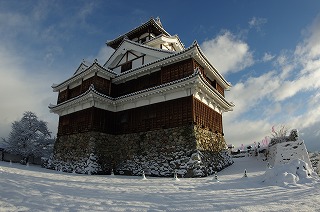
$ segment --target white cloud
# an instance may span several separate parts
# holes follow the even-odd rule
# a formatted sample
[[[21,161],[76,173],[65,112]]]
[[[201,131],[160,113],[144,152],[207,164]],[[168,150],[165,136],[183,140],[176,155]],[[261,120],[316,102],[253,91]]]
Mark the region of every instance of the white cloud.
[[[103,45],[99,50],[97,54],[93,56],[92,55],[87,57],[85,60],[85,61],[92,62],[96,59],[97,59],[99,64],[102,65],[104,65],[107,60],[111,56],[114,51],[115,50],[110,47],[106,45]]]
[[[263,62],[267,62],[272,60],[272,58],[273,60],[275,56],[271,54],[266,52],[263,57],[262,60]]]
[[[276,91],[273,95],[276,101],[282,101],[286,99],[294,96],[300,92],[311,90],[313,90],[320,87],[320,68],[319,66],[319,70],[306,75],[304,75],[296,79],[291,81],[289,80],[283,82],[280,89]]]
[[[247,145],[248,144],[252,144],[255,142],[261,142],[265,137],[270,135],[272,125],[269,124],[267,120],[246,120],[236,121],[225,117],[224,122],[224,129],[227,143],[235,145],[235,147],[240,147],[242,143],[243,144]]]
[[[243,41],[238,39],[230,32],[226,30],[226,32],[210,40],[205,41],[201,44],[201,48],[207,57],[211,62],[222,74],[226,74],[230,72],[238,72],[254,64],[253,53],[249,49],[248,44]]]
[[[316,90],[316,89],[320,88],[320,27],[320,19],[318,16],[312,25],[309,29],[307,36],[303,41],[298,44],[292,56],[291,54],[292,59],[287,55],[283,55],[279,56],[277,61],[285,74],[281,76],[287,76],[287,73],[296,68],[296,71],[294,79],[285,79],[282,84],[280,89],[274,93],[274,98],[278,101],[282,101],[286,99],[294,96],[300,92]]]
[[[231,91],[226,93],[226,98],[234,102],[236,106],[235,105],[234,111],[229,114],[235,118],[250,110],[257,105],[264,99],[270,97],[273,92],[279,88],[280,84],[280,80],[276,76],[274,71],[271,71],[257,77],[249,77],[246,81],[237,83],[232,87]]]
[[[113,50],[112,48],[107,46],[108,45],[103,45],[105,46],[101,47],[96,58],[97,60],[98,58],[98,62],[103,65],[109,58],[113,53],[114,52],[114,48]]]
[[[96,5],[95,6],[95,2],[85,2],[87,3],[82,6],[84,7],[81,7],[78,13],[78,16],[81,21],[82,19],[82,22],[85,22],[87,17],[91,15]]]
[[[304,41],[297,45],[295,52],[295,54],[299,57],[303,57],[303,59],[315,59],[313,60],[319,59],[320,53],[320,13],[315,19],[312,24],[307,30],[306,35],[307,38]]]
[[[35,20],[40,21],[45,19],[52,10],[54,6],[51,1],[36,1],[34,5],[32,11],[32,15],[34,19]]]
[[[268,117],[272,117],[276,115],[277,114],[281,113],[283,109],[282,110],[282,105],[278,102],[274,103],[272,106],[266,107],[264,108],[266,108],[264,112],[263,116]]]
[[[265,18],[261,18],[253,17],[248,23],[250,28],[255,28],[256,30],[256,31],[260,32],[261,30],[261,26],[267,23],[267,19]]]
[[[48,106],[50,102],[55,102],[56,97],[51,90],[50,85],[50,81],[55,78],[47,74],[45,75],[35,72],[24,65],[25,61],[21,58],[18,57],[7,49],[0,47],[0,75],[2,76],[0,79],[0,83],[3,89],[0,89],[1,102],[0,107],[1,116],[0,117],[0,137],[6,137],[11,129],[11,123],[16,120],[20,119],[24,111],[32,111],[36,113],[40,119],[49,122],[48,125],[51,130],[56,130],[57,117],[49,113]]]
[[[298,128],[302,133],[302,139],[306,139],[306,144],[313,150],[320,149],[318,133],[319,133],[320,107],[320,39],[320,18],[318,16],[309,29],[303,40],[297,44],[294,52],[287,50],[282,51],[276,59],[276,70],[269,72],[257,77],[251,77],[244,81],[236,83],[229,93],[227,93],[227,99],[234,102],[236,106],[233,111],[224,115],[225,134],[228,141],[237,145],[244,143],[249,143],[259,139],[262,140],[266,135],[270,135],[270,129],[272,125],[283,124],[290,128]],[[259,118],[252,119],[249,114],[253,107],[261,107],[264,111]],[[261,104],[268,102],[269,106],[266,107]],[[271,57],[265,53],[266,59]],[[281,120],[282,123],[277,123]]]

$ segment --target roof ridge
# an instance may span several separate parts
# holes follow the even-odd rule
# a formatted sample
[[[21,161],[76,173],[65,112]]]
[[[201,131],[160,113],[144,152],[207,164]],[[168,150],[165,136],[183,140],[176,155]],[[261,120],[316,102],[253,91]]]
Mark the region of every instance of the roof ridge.
[[[54,84],[50,87],[55,88],[61,85],[74,78],[75,78],[80,75],[87,71],[92,67],[95,65],[96,65],[102,69],[104,71],[108,73],[112,74],[116,76],[117,74],[111,70],[107,69],[99,64],[96,60],[91,64],[91,65],[84,70],[78,73],[73,75],[69,78],[62,82],[58,84]]]
[[[133,33],[141,28],[142,28],[148,25],[149,24],[154,24],[155,26],[156,27],[161,31],[166,34],[170,36],[170,32],[169,34],[163,27],[161,23],[161,26],[152,16],[147,22],[143,23],[142,24],[127,32],[121,35],[120,35],[116,38],[106,43],[109,46],[116,42],[120,39]]]

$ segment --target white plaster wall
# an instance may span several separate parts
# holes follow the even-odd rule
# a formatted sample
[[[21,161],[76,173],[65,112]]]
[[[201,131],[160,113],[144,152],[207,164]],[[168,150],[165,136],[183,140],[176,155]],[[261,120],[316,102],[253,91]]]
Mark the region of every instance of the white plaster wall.
[[[149,103],[150,103],[148,99],[143,99],[145,100],[140,100],[136,103],[136,107],[145,106],[145,105],[149,105]]]
[[[128,103],[124,105],[123,105],[122,109],[123,107],[123,110],[131,109],[136,107],[136,104],[132,102],[130,102]]]
[[[136,58],[137,57],[129,52],[128,53],[128,61],[132,60]],[[125,57],[124,56],[124,58],[125,58]]]
[[[187,94],[186,90],[181,90],[173,93],[169,93],[165,95],[165,97],[167,101],[170,100],[171,100],[187,96]]]
[[[121,72],[121,67],[116,67],[118,68],[114,68],[113,71],[114,72],[118,74],[122,73]]]
[[[142,58],[141,58],[134,60],[132,63],[132,67],[133,69],[141,66],[142,64]]]
[[[145,55],[145,64],[155,61],[156,60],[160,58],[153,57],[149,55]]]
[[[96,74],[93,72],[89,74],[84,77],[83,80],[89,79],[90,78],[94,76]]]
[[[69,89],[75,88],[76,87],[80,85],[81,85],[81,80],[78,80],[69,84]]]
[[[163,96],[154,96],[156,97],[152,97],[150,100],[150,104],[157,103],[164,101],[165,101],[165,97]]]

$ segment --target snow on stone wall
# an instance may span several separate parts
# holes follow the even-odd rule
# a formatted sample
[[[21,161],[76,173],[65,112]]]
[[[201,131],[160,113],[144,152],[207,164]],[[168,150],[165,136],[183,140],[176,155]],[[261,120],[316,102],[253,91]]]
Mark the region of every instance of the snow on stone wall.
[[[161,129],[145,132],[116,135],[111,135],[103,133],[93,132],[82,133],[58,137],[55,147],[55,162],[61,161],[61,163],[54,164],[54,168],[64,171],[71,171],[75,170],[74,166],[81,167],[87,166],[78,166],[79,162],[86,162],[91,152],[97,156],[97,162],[101,167],[101,172],[97,171],[97,173],[108,174],[113,170],[115,174],[132,175],[141,175],[143,170],[146,175],[167,177],[172,176],[175,170],[179,176],[188,177],[202,177],[212,175],[215,171],[219,171],[233,163],[232,159],[225,148],[226,144],[222,135],[196,125],[191,125],[165,129]],[[77,173],[86,172],[82,167]],[[75,162],[76,164],[69,164]]]
[[[320,174],[320,152],[316,152],[312,153],[309,153],[309,157],[312,164],[314,170],[319,174]]]
[[[99,173],[101,170],[101,166],[98,164],[96,154],[95,156],[92,152],[88,157],[83,157],[82,159],[75,161],[64,161],[56,159],[53,157],[50,158],[43,163],[42,166],[46,168],[64,172],[74,173],[83,174],[89,174],[87,175],[95,174]]]
[[[268,161],[272,167],[278,164],[286,164],[295,159],[299,159],[306,162],[309,166],[310,167],[312,167],[306,147],[303,140],[299,140],[295,141],[290,141],[279,143],[277,143],[269,147]]]

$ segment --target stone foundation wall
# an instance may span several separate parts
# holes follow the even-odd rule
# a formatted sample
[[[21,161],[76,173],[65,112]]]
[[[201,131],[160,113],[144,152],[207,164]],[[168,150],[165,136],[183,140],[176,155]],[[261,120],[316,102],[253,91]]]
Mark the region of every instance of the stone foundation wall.
[[[55,160],[72,161],[80,160],[84,157],[88,158],[91,153],[97,156],[97,161],[101,167],[101,173],[110,173],[112,168],[115,174],[134,175],[141,175],[142,171],[151,176],[172,176],[175,171],[181,176],[186,177],[198,177],[211,175],[214,171],[218,171],[233,163],[231,158],[225,149],[226,144],[222,135],[210,131],[194,125],[136,133],[119,135],[112,135],[96,132],[90,132],[58,137],[55,147]]]

